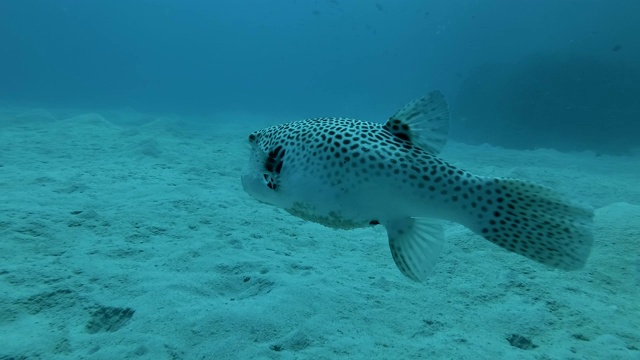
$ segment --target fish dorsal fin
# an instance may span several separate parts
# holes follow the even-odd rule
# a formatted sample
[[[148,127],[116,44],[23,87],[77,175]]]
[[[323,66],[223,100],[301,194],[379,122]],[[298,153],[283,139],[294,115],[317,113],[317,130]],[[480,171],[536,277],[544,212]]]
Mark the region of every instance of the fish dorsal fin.
[[[449,109],[443,95],[440,91],[432,91],[428,95],[410,102],[398,111],[385,123],[384,128],[398,138],[409,141],[418,147],[434,155],[440,152],[447,140],[449,129]]]

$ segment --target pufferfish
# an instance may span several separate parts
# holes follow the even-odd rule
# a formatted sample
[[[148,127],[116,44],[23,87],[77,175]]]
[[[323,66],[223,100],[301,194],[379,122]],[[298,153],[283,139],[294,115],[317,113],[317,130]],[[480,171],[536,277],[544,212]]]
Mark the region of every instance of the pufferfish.
[[[337,229],[351,229],[378,225],[385,226],[392,258],[403,275],[417,282],[424,282],[432,271],[443,247],[444,235],[441,220],[457,222],[502,248],[554,268],[576,270],[584,266],[592,247],[593,210],[545,187],[517,179],[478,176],[449,164],[437,156],[447,140],[449,125],[449,109],[443,95],[437,90],[411,102],[392,115],[384,124],[346,118],[313,118],[264,128],[249,134],[250,161],[241,178],[244,190],[259,201],[282,208],[294,216]]]

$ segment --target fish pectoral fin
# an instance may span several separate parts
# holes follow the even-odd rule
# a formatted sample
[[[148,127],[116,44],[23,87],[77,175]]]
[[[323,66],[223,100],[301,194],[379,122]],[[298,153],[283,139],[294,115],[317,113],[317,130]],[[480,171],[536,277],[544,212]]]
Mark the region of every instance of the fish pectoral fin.
[[[393,259],[400,271],[407,277],[418,282],[424,282],[432,271],[442,250],[444,242],[444,233],[440,221],[428,218],[420,218],[406,217],[408,218],[397,219],[384,224],[386,228],[389,240],[389,244]]]

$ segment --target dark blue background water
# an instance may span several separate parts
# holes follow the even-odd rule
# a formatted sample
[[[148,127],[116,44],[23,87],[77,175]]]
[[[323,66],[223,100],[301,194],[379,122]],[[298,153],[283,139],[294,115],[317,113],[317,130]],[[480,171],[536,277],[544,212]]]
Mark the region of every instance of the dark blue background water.
[[[514,93],[537,97],[545,88],[556,89],[561,98],[567,91],[576,93],[549,106],[582,108],[584,114],[594,113],[580,92],[591,86],[593,95],[617,93],[605,105],[617,109],[625,107],[621,126],[632,126],[639,113],[635,100],[640,92],[637,82],[640,59],[640,1],[552,0],[438,1],[412,0],[349,1],[343,0],[206,1],[202,0],[91,1],[65,0],[1,0],[0,5],[0,102],[53,107],[133,107],[141,111],[201,114],[240,110],[274,116],[343,115],[380,121],[410,99],[436,87],[444,91],[454,107],[454,134],[473,142],[492,119],[507,118],[513,123],[531,124],[526,107],[545,107],[548,102],[525,105],[525,109],[503,110],[515,102]],[[555,73],[532,93],[529,84],[550,71]],[[530,69],[530,64],[546,60],[551,70]],[[576,62],[586,69],[563,79]],[[499,145],[509,134],[493,139]],[[634,96],[620,100],[618,93]],[[595,66],[596,79],[588,78]],[[499,107],[504,114],[491,113]],[[575,117],[576,125],[586,120]],[[514,92],[513,86],[524,88]]]

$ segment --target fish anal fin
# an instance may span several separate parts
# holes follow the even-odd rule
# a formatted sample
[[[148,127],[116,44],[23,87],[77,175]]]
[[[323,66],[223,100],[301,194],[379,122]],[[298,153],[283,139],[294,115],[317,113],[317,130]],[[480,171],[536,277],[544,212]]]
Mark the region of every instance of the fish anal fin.
[[[392,256],[399,270],[407,277],[418,282],[424,282],[432,271],[443,247],[444,241],[444,234],[441,223],[437,220],[426,218],[418,218],[408,217],[387,222],[384,224],[386,228],[389,240],[389,244]]]

